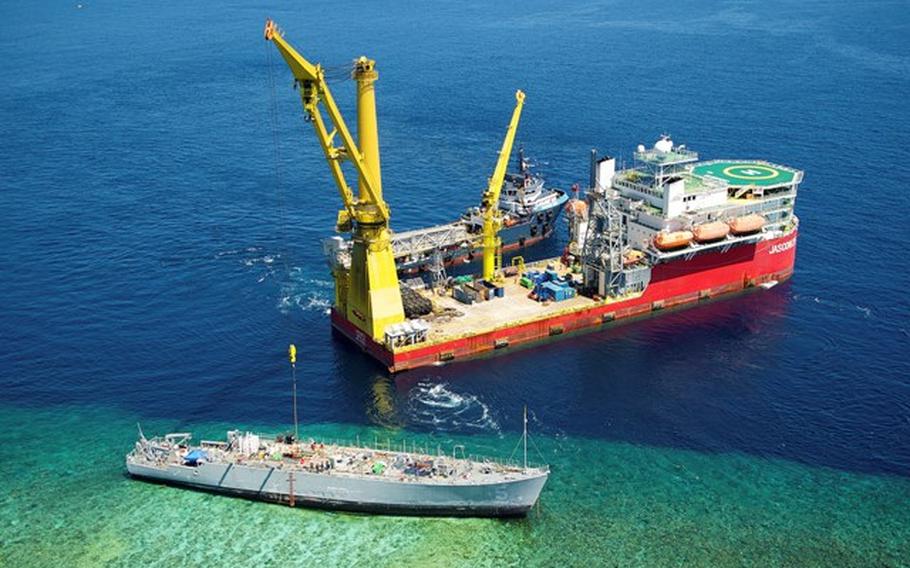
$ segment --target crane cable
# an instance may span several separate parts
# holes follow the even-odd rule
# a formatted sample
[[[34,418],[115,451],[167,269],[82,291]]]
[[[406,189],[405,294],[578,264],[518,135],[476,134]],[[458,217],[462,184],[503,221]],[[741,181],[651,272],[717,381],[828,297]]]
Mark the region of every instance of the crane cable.
[[[284,270],[285,285],[291,288],[292,284],[291,269],[288,262],[288,243],[286,226],[287,220],[285,197],[283,189],[281,165],[280,142],[280,136],[278,119],[279,115],[276,88],[276,73],[270,42],[264,42],[264,47],[266,54],[267,77],[270,93],[269,112],[269,120],[272,133],[273,145],[274,175],[278,205],[278,228],[279,252]],[[325,69],[326,83],[336,83],[351,79],[351,68],[348,64],[333,66]]]
[[[274,175],[278,205],[278,234],[280,251],[279,252],[285,271],[285,278],[290,279],[290,269],[287,258],[287,244],[285,199],[283,188],[281,171],[280,138],[278,127],[278,112],[275,74],[274,65],[270,42],[264,42],[267,62],[267,76],[270,93],[269,118],[271,126],[273,143]]]

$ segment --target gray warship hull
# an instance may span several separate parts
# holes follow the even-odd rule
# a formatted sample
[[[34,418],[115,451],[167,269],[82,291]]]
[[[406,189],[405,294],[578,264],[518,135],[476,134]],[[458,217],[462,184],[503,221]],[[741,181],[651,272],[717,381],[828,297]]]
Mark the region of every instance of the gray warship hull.
[[[358,512],[403,515],[463,516],[481,516],[500,517],[525,515],[536,503],[549,474],[548,468],[521,468],[436,457],[438,465],[445,462],[465,469],[446,475],[416,476],[390,466],[378,474],[352,471],[359,462],[371,464],[379,460],[386,462],[415,458],[416,454],[377,451],[333,446],[324,454],[338,460],[338,466],[311,471],[300,465],[300,461],[283,458],[278,461],[247,456],[238,459],[236,454],[207,448],[209,459],[190,465],[173,453],[163,459],[151,458],[140,449],[126,457],[126,467],[130,476],[147,481],[286,505]],[[355,456],[354,466],[346,466],[351,456]]]
[[[291,482],[293,476],[294,505],[298,506],[359,512],[405,515],[470,516],[523,516],[533,507],[547,478],[543,475],[519,480],[485,484],[420,484],[412,482],[377,480],[301,472],[290,473],[277,468],[264,468],[230,464],[209,464],[193,467],[172,464],[162,467],[134,464],[127,464],[130,476],[164,484],[182,486],[204,491],[290,505]]]

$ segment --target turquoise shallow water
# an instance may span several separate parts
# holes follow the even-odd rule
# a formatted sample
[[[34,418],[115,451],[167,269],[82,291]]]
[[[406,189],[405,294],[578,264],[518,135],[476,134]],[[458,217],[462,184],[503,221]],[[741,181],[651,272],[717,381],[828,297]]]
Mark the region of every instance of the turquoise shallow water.
[[[240,2],[51,1],[39,3],[0,2],[0,566],[10,566],[340,565],[895,566],[910,565],[908,486],[910,479],[910,297],[907,292],[910,195],[900,168],[910,162],[910,12],[905,1],[588,1],[499,3],[311,2],[251,6]],[[333,294],[319,242],[334,226],[338,198],[287,71],[260,35],[266,16],[276,18],[290,40],[340,78],[360,53],[376,58],[383,182],[395,231],[446,221],[479,201],[519,87],[528,93],[518,138],[547,180],[563,188],[587,181],[590,148],[627,160],[636,143],[650,144],[664,131],[709,159],[759,158],[806,170],[796,209],[802,223],[793,280],[775,288],[476,361],[386,377],[367,357],[331,334],[327,311]],[[299,345],[302,429],[329,437],[421,440],[431,446],[462,442],[480,453],[508,456],[518,438],[523,406],[530,408],[532,434],[553,471],[538,512],[522,521],[387,518],[296,510],[133,482],[123,477],[123,456],[133,445],[136,421],[149,433],[180,429],[213,438],[238,425],[274,432],[288,428],[291,414],[286,349],[291,341]],[[566,237],[562,228],[556,238],[525,253],[531,259],[559,253]],[[351,120],[353,84],[341,79],[331,86]]]
[[[538,509],[525,520],[435,519],[366,516],[305,510],[205,494],[129,480],[122,472],[122,456],[134,440],[136,416],[104,409],[3,410],[0,474],[5,481],[0,500],[0,563],[5,566],[172,566],[180,564],[257,566],[310,565],[318,561],[350,566],[667,565],[899,566],[910,557],[910,480],[895,477],[854,474],[737,454],[712,455],[573,437],[535,437],[535,445],[554,470]],[[401,431],[321,424],[307,429],[322,438],[371,439],[374,435],[430,446],[452,444],[448,436],[409,435]],[[502,436],[475,436],[464,439],[472,450],[508,456],[516,440]],[[196,424],[196,433],[219,436],[226,425]],[[143,423],[144,430],[174,429],[181,425],[161,420]]]

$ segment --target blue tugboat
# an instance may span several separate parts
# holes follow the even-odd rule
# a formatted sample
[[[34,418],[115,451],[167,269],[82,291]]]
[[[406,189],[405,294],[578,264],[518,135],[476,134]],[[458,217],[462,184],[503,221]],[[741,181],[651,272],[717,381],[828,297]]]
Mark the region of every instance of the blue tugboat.
[[[518,173],[507,173],[500,198],[499,206],[503,213],[503,227],[500,232],[504,252],[532,245],[550,236],[561,213],[568,199],[567,193],[559,189],[545,187],[543,178],[530,172],[530,167],[524,156],[523,149],[519,149],[517,156],[518,166]],[[472,234],[480,233],[482,225],[482,216],[479,206],[469,210],[463,218]]]
[[[550,237],[568,200],[566,191],[546,186],[542,177],[532,172],[521,148],[517,154],[517,171],[506,174],[499,205],[503,215],[503,222],[500,234],[503,252],[507,252],[530,246]],[[479,245],[483,222],[481,207],[471,207],[458,220],[449,224],[397,233],[391,238],[398,271],[406,273],[416,273],[432,269],[434,265],[450,266],[471,261],[482,254]],[[328,245],[326,252],[331,256],[336,256],[347,248],[347,244],[337,239],[335,245]]]

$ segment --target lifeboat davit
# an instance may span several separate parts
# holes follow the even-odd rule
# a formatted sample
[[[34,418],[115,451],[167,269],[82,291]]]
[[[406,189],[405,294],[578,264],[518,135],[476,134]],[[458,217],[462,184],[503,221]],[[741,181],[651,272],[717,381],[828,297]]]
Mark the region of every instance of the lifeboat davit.
[[[577,217],[586,220],[588,207],[586,202],[577,198],[573,198],[566,203],[565,210],[570,217]]]
[[[695,226],[692,232],[696,241],[702,243],[715,241],[726,237],[730,231],[730,227],[726,223],[719,221],[715,221]]]
[[[623,266],[630,266],[635,264],[640,261],[644,258],[644,253],[641,251],[636,249],[632,249],[625,253],[623,260]]]
[[[658,233],[654,239],[654,245],[657,249],[665,251],[672,250],[688,246],[691,242],[694,236],[692,231],[685,231],[663,232]]]
[[[734,235],[747,235],[761,230],[765,223],[765,218],[758,214],[753,213],[748,215],[735,218],[728,222],[730,229]]]

